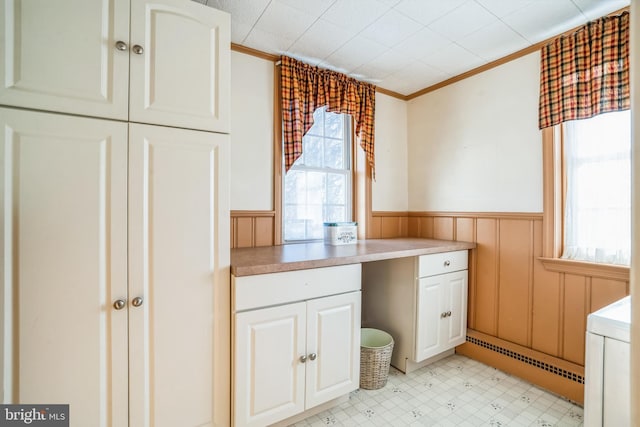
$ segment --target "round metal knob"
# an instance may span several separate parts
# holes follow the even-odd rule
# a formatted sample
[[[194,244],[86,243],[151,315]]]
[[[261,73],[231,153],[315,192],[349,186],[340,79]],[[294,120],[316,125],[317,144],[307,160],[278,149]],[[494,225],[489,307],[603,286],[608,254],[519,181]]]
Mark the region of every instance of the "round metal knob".
[[[451,311],[447,311],[446,315],[448,316],[446,317],[450,317],[452,314],[452,312]]]
[[[307,359],[307,356],[305,355],[300,356],[300,359],[299,359],[301,363],[305,363]]]
[[[443,318],[447,317],[447,313],[446,312],[442,312],[444,313],[441,313],[440,317]]]
[[[142,46],[138,45],[134,45],[132,48],[132,52],[139,55],[143,54],[144,50]]]
[[[127,49],[128,48],[126,43],[122,41],[117,41],[115,45],[116,49],[120,51],[126,51]]]
[[[312,361],[316,360],[317,356],[317,354],[316,353],[312,353],[309,355],[309,359]]]
[[[142,305],[143,301],[144,300],[140,297],[135,297],[132,301],[132,305],[135,307],[140,307]]]
[[[451,261],[448,260],[444,261],[444,265],[445,267],[449,267],[450,266],[450,262]]]
[[[125,300],[119,299],[113,303],[113,307],[117,310],[119,310],[123,309],[126,305],[126,304]]]

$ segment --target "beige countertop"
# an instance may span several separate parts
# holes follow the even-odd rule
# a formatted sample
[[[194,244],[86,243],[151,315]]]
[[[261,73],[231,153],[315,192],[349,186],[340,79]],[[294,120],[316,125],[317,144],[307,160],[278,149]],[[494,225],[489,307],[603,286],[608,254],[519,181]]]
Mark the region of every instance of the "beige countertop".
[[[336,246],[326,245],[322,242],[289,244],[285,245],[253,248],[231,249],[231,273],[237,277],[296,270],[376,261],[381,260],[469,249],[476,248],[476,243],[416,238],[395,238],[393,239],[380,239],[360,240],[357,244]]]

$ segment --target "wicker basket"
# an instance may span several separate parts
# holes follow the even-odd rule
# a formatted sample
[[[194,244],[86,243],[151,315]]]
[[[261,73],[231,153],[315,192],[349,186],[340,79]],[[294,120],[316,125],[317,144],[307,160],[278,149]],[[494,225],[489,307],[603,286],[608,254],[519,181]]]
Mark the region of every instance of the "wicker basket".
[[[360,388],[370,390],[374,390],[379,389],[385,386],[387,382],[390,364],[394,343],[393,338],[387,333],[378,329],[363,328],[361,331],[360,373]]]

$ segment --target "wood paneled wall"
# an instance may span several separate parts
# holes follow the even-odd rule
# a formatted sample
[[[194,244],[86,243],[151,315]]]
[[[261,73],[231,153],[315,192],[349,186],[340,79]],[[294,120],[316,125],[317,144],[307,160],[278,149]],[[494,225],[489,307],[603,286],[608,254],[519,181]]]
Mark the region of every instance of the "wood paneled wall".
[[[273,246],[275,241],[275,211],[231,211],[231,243],[230,241],[231,248],[240,248],[266,246]]]
[[[468,328],[580,365],[584,365],[585,336],[587,315],[629,294],[629,280],[601,277],[592,271],[565,273],[547,270],[539,259],[542,255],[542,214],[406,212],[404,217],[401,212],[373,212],[374,224],[379,224],[372,238],[383,237],[418,237],[475,242],[479,246],[470,254]]]

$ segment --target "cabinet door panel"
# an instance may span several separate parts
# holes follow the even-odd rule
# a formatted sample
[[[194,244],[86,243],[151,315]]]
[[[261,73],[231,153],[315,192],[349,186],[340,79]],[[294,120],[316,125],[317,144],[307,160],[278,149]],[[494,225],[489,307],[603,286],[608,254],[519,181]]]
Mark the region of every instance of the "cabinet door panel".
[[[72,409],[71,426],[122,426],[127,424],[127,309],[117,311],[111,306],[114,300],[127,298],[126,188],[127,170],[127,127],[122,123],[0,108],[0,164],[0,198],[3,202],[1,234],[2,278],[0,331],[5,335],[0,340],[2,403],[69,403]]]
[[[418,305],[417,314],[416,337],[415,361],[421,361],[442,351],[441,346],[442,341],[441,336],[441,326],[442,320],[441,315],[444,311],[443,306],[443,302],[446,283],[443,278],[443,275],[419,279],[418,284]]]
[[[448,348],[464,343],[466,339],[467,317],[467,303],[468,287],[467,282],[468,272],[466,270],[457,272],[446,274],[447,288],[447,307],[447,311],[452,313],[447,319],[448,323],[446,330],[446,336],[444,339],[443,344]]]
[[[306,303],[296,303],[277,307],[250,311],[237,314],[235,326],[235,378],[234,421],[236,426],[264,426],[302,412],[304,408],[305,363],[300,362],[300,357],[305,355],[306,346],[305,337]]]
[[[145,50],[140,54],[131,53],[130,121],[150,123],[221,132],[229,132],[230,74],[230,27],[228,14],[196,3],[177,0],[160,0],[152,2],[133,2],[131,10],[131,46],[139,45]]]
[[[346,294],[310,300],[307,304],[307,354],[309,358],[307,362],[306,408],[310,408],[338,397],[358,388],[359,384],[359,371],[361,292],[354,292]],[[311,360],[311,354],[317,354],[316,360]]]
[[[0,104],[10,105],[126,120],[128,113],[128,84],[129,52],[115,50],[115,43],[120,40],[128,44],[129,28],[129,0],[68,0],[64,1],[2,0],[0,4],[0,22],[7,23],[5,35],[0,41]]]
[[[229,288],[228,136],[163,127],[130,124],[129,204],[129,299],[140,297],[144,300],[140,307],[130,306],[130,376],[131,426],[208,426],[229,424]]]

